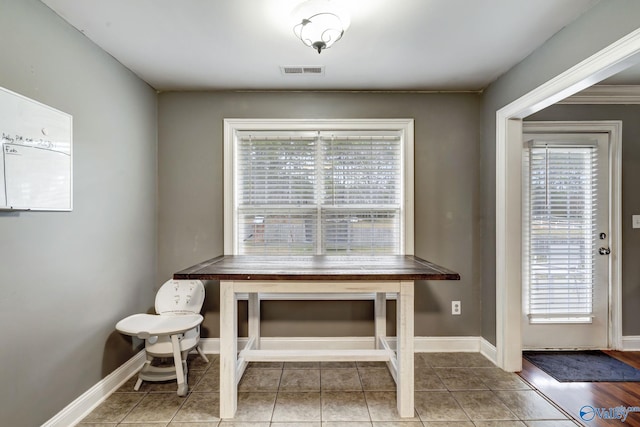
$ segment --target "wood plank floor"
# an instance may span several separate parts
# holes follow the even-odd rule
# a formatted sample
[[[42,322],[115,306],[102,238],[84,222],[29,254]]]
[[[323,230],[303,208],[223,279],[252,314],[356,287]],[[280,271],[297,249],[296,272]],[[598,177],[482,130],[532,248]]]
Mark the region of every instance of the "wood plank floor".
[[[580,415],[580,410],[586,406],[598,409],[603,408],[607,409],[621,407],[640,407],[640,382],[593,382],[589,383],[581,382],[559,382],[523,358],[523,370],[519,373],[521,377],[579,422],[586,426],[635,426],[640,427],[640,412],[630,412],[623,424],[620,419],[605,419],[596,415],[591,421],[584,421]],[[610,355],[630,365],[640,369],[640,352],[605,351]],[[586,414],[584,418],[589,418]]]

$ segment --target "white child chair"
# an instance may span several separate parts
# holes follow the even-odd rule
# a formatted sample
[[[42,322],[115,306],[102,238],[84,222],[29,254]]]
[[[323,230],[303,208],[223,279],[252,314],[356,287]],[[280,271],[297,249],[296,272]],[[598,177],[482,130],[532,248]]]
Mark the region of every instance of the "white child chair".
[[[156,294],[155,305],[156,315],[150,314],[136,314],[119,321],[116,325],[116,329],[121,333],[144,339],[147,360],[140,371],[134,389],[138,391],[143,381],[164,381],[176,379],[178,387],[177,394],[181,396],[186,396],[188,390],[187,377],[187,366],[186,359],[189,352],[195,348],[201,357],[208,363],[208,360],[199,346],[200,334],[200,325],[203,320],[203,316],[199,314],[203,304],[205,296],[204,285],[200,280],[169,280],[162,285]],[[155,366],[151,364],[155,357],[172,357],[175,365],[167,367]]]

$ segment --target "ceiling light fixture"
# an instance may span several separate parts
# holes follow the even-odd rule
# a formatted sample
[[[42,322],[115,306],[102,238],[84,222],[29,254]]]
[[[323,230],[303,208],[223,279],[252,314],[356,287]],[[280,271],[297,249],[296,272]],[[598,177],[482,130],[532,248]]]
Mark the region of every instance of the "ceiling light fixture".
[[[306,45],[316,50],[320,53],[323,50],[331,47],[336,41],[340,40],[350,24],[350,19],[349,15],[336,1],[326,0],[307,0],[296,7],[292,12],[292,18],[296,24],[293,28],[295,35]]]

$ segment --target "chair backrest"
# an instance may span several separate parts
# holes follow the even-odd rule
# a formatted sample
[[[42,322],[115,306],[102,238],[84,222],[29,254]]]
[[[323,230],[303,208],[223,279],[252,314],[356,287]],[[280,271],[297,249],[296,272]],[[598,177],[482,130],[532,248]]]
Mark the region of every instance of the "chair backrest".
[[[156,294],[155,305],[156,314],[169,315],[173,315],[199,313],[202,307],[205,296],[204,284],[200,280],[169,280],[162,285]]]

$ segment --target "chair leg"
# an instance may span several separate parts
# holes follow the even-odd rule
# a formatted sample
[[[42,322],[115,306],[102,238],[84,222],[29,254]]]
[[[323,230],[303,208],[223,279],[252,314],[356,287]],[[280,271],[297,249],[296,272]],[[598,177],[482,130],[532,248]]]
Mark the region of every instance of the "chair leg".
[[[204,353],[199,345],[196,348],[197,351],[201,358],[207,363],[209,363],[209,361],[205,354]]]
[[[190,351],[185,351],[181,352],[181,359],[183,367],[185,378],[188,378],[188,367],[187,360],[189,352]]]
[[[139,372],[141,372],[145,370],[151,363],[153,359],[153,357],[148,354],[146,356],[146,360]],[[143,381],[139,374],[137,381],[134,386],[134,390],[137,391],[139,390],[141,386]]]

